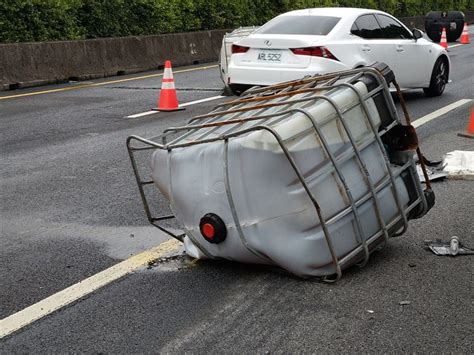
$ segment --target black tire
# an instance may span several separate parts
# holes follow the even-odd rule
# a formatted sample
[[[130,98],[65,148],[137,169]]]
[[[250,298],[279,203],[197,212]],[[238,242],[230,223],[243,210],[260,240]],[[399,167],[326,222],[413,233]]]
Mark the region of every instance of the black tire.
[[[228,85],[232,93],[237,96],[240,96],[243,92],[251,87],[250,85],[238,84],[230,84]]]
[[[449,65],[447,59],[443,57],[439,57],[435,63],[432,73],[429,87],[423,89],[426,96],[433,97],[442,95],[449,78]]]
[[[233,96],[234,94],[234,93],[231,88],[227,85],[226,86],[225,84],[224,89],[222,93],[223,96]]]

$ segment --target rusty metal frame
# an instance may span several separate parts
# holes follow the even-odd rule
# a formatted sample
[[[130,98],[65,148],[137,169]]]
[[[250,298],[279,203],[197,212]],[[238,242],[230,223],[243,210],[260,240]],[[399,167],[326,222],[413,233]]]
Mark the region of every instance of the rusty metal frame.
[[[373,68],[361,68],[297,81],[290,84],[280,84],[262,89],[255,89],[240,99],[219,105],[211,113],[194,117],[185,126],[171,127],[165,130],[161,136],[154,139],[161,139],[162,144],[136,136],[130,136],[127,140],[127,147],[138,186],[147,217],[151,224],[173,237],[182,241],[185,234],[176,235],[158,223],[175,217],[171,215],[153,217],[146,196],[144,186],[153,184],[153,181],[142,181],[134,154],[139,151],[160,149],[171,152],[173,149],[220,141],[224,142],[224,172],[227,197],[237,231],[243,245],[252,253],[266,260],[267,258],[249,245],[240,226],[238,215],[234,203],[229,179],[228,162],[228,145],[230,139],[256,131],[266,131],[274,137],[314,207],[322,228],[335,270],[335,278],[324,278],[327,282],[337,281],[342,275],[342,269],[356,262],[361,262],[361,267],[368,261],[371,247],[379,246],[381,237],[387,242],[391,228],[402,226],[402,231],[394,235],[403,233],[407,227],[407,214],[421,202],[426,209],[426,202],[423,192],[418,188],[419,197],[404,209],[394,179],[414,163],[410,161],[394,172],[380,137],[400,122],[395,108],[389,97],[388,85],[381,74]],[[273,128],[269,127],[269,121],[284,119],[286,115],[301,113],[310,121],[316,135],[330,161],[325,165],[329,168],[327,173],[335,172],[344,188],[350,206],[325,219],[322,214],[319,203],[312,193],[304,176],[281,137]],[[320,128],[335,118],[331,117],[320,123],[304,108],[295,108],[264,115],[255,114],[242,118],[237,116],[246,112],[304,102],[323,100],[331,105],[349,140],[351,147],[334,156]],[[329,233],[328,227],[349,213],[353,213],[356,224],[356,236],[359,244],[353,251],[338,260]],[[354,156],[370,191],[355,201],[348,187],[341,169],[341,163]],[[360,105],[372,131],[373,137],[362,143],[357,144],[344,119],[344,113]],[[360,152],[375,141],[384,157],[387,171],[387,176],[375,185]],[[389,106],[392,123],[382,131],[377,130],[366,101],[381,92],[385,97],[385,101]],[[372,199],[381,230],[365,240],[357,207]],[[378,201],[377,193],[387,186],[391,187],[400,215],[386,225],[382,217]],[[314,93],[336,89],[347,86],[357,95],[358,101],[343,110],[339,109],[334,99]],[[344,77],[349,77],[353,82],[364,75],[370,75],[378,82],[378,86],[363,96],[350,82],[336,83]],[[221,126],[234,125],[218,136],[208,137]],[[210,129],[191,141],[183,141],[201,129]],[[308,96],[289,101],[267,102],[271,100],[284,99],[296,95]],[[193,239],[196,245],[206,256],[211,254],[204,246]],[[179,137],[167,142],[170,135],[182,133]],[[275,94],[263,95],[266,91],[281,90]],[[250,127],[242,128],[241,124],[255,122]],[[137,147],[132,142],[140,142],[143,146]],[[250,103],[260,103],[250,107],[245,106]],[[321,82],[325,82],[322,86],[312,87]],[[222,116],[230,116],[224,121]]]

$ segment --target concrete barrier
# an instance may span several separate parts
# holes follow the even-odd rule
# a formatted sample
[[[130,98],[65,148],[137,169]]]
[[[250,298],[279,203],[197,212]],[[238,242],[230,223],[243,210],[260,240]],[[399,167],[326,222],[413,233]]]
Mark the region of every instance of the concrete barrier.
[[[185,33],[145,36],[138,36],[69,41],[0,44],[0,90],[5,90],[54,83],[59,83],[71,80],[85,80],[103,77],[157,69],[161,69],[168,58],[172,61],[173,66],[181,66],[214,61],[218,59],[222,38],[227,30],[214,30]],[[408,28],[415,28],[424,29],[424,16],[400,18]],[[474,12],[469,11],[465,13],[467,23],[474,23]]]
[[[215,30],[161,35],[95,39],[87,40],[43,42],[0,44],[0,89],[5,90],[52,83],[59,83],[71,80],[84,80],[156,69],[162,68],[166,60],[171,59],[173,66],[181,66],[216,61],[218,57],[223,36],[227,30]]]

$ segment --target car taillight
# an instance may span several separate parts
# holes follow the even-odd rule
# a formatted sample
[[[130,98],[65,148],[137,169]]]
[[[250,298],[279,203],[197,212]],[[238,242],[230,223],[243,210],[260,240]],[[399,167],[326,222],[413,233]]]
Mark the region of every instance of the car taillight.
[[[290,50],[296,55],[301,55],[312,56],[321,57],[338,61],[338,59],[330,52],[328,48],[316,46],[316,47],[295,48],[291,49]]]
[[[249,47],[246,47],[237,45],[233,44],[235,45],[232,45],[232,54],[241,53],[246,53],[249,49]]]

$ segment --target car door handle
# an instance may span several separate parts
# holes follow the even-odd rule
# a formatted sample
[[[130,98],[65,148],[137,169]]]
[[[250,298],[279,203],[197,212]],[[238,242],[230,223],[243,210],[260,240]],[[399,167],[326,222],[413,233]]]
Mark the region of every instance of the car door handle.
[[[371,50],[370,46],[364,45],[366,46],[362,46],[362,51],[368,51],[366,52],[370,51],[371,51]]]
[[[402,47],[397,47],[396,50],[398,52],[404,52],[404,48]]]

